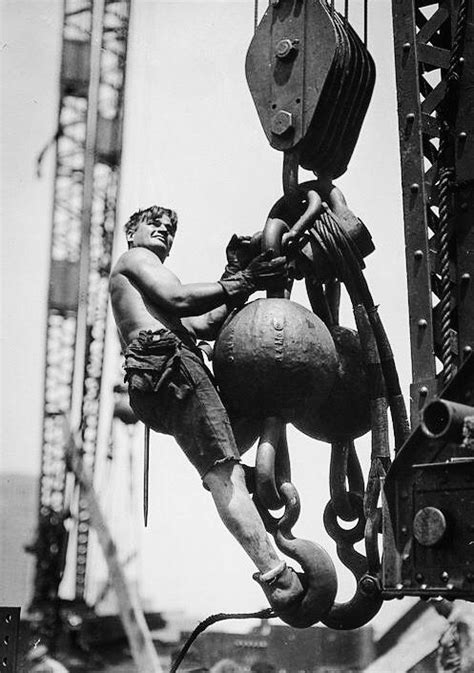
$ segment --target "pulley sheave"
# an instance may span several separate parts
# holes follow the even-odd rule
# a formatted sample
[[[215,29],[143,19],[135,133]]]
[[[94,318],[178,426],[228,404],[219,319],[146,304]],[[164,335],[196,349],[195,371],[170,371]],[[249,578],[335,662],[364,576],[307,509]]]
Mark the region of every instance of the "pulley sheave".
[[[335,28],[327,10],[319,0],[281,0],[270,4],[257,29],[249,47],[246,59],[246,77],[261,123],[271,146],[278,150],[291,150],[306,135],[336,53],[337,39]]]
[[[368,50],[348,22],[322,0],[273,0],[257,29],[247,54],[246,67],[247,81],[266,135],[272,147],[281,151],[297,150],[298,162],[303,168],[316,172],[318,176],[334,179],[344,173],[354,150],[371,97],[375,81],[375,66]]]

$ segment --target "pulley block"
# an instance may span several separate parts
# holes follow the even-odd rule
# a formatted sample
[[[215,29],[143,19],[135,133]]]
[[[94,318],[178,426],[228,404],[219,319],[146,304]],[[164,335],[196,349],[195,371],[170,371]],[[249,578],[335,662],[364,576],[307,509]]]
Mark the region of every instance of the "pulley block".
[[[265,133],[272,147],[285,152],[297,149],[301,166],[322,176],[336,178],[344,172],[352,155],[372,93],[375,80],[375,67],[369,52],[349,23],[323,0],[279,0],[271,3],[256,31],[247,53],[246,68],[247,81]]]

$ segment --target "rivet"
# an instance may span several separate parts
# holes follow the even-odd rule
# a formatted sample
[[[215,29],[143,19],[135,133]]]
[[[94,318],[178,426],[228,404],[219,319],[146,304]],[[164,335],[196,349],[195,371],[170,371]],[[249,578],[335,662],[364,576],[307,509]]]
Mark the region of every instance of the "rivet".
[[[395,590],[399,590],[399,591],[403,589],[403,585],[402,583],[398,583],[395,588],[397,589]]]
[[[273,318],[273,325],[274,329],[278,330],[282,330],[283,328],[284,327],[282,322],[277,318]]]
[[[459,64],[463,65],[465,61],[464,57],[460,56],[462,57],[459,57]]]
[[[465,142],[467,138],[467,133],[464,131],[463,131],[459,133],[458,138],[460,142]]]
[[[470,281],[470,275],[467,271],[466,273],[463,273],[461,277],[461,281],[465,283]]]
[[[405,535],[407,534],[408,530],[407,526],[402,526],[401,528],[401,532]]]
[[[419,391],[420,395],[425,396],[428,394],[428,390],[427,386],[422,386]]]
[[[463,353],[466,355],[470,354],[472,351],[472,347],[468,345],[465,345],[463,349]]]
[[[415,115],[413,112],[406,114],[406,119],[407,123],[413,123],[415,119]]]
[[[404,52],[408,52],[410,50],[411,46],[412,45],[408,42],[407,42],[403,44],[402,48]]]
[[[416,581],[420,583],[421,582],[422,582],[424,578],[422,574],[421,573],[417,573],[415,576]]]
[[[460,209],[463,211],[467,211],[468,209],[468,203],[466,202],[464,202],[460,204]]]
[[[446,589],[451,590],[455,589],[454,588],[454,585],[452,583],[448,583],[446,586]]]
[[[441,581],[445,583],[449,580],[449,576],[448,572],[444,571],[440,574],[440,577]]]
[[[428,324],[426,319],[420,319],[417,324],[420,329],[424,329],[426,328]]]
[[[424,255],[424,254],[422,250],[419,249],[414,252],[414,258],[417,260],[419,260],[423,259]]]
[[[420,589],[425,590],[427,589],[427,585],[428,584],[424,583],[422,585],[421,583]]]
[[[418,183],[414,183],[410,186],[410,190],[412,194],[414,194],[418,193],[420,188]]]

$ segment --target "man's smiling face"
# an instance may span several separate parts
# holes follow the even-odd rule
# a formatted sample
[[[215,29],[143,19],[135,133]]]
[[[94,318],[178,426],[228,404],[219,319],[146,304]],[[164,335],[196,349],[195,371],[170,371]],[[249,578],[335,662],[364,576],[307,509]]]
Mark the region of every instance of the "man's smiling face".
[[[145,247],[156,253],[162,262],[169,254],[174,238],[176,231],[176,226],[167,214],[162,214],[158,217],[149,215],[138,224],[137,228],[129,240],[133,247]]]

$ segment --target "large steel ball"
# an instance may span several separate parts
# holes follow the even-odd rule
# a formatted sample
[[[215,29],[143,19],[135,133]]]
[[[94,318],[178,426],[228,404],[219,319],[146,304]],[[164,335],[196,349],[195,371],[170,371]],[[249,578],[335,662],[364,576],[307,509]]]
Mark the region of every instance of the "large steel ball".
[[[358,335],[354,330],[342,327],[333,327],[331,332],[339,358],[337,374],[335,383],[322,405],[319,397],[308,398],[303,412],[294,422],[295,427],[305,434],[313,438],[330,443],[340,442],[359,437],[369,431],[371,426],[368,375],[363,361],[360,343]]]
[[[337,354],[331,334],[323,322],[309,310],[289,300],[281,298],[257,299],[246,305],[225,323],[216,342],[214,354],[214,371],[222,398],[231,416],[260,418],[278,416],[288,423],[298,417],[304,406],[305,399],[310,395],[315,404],[321,404],[333,386],[337,369]]]

